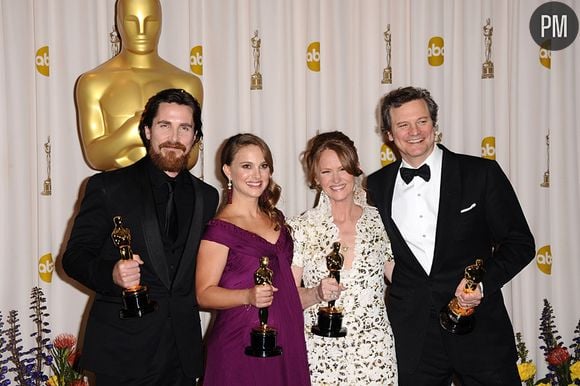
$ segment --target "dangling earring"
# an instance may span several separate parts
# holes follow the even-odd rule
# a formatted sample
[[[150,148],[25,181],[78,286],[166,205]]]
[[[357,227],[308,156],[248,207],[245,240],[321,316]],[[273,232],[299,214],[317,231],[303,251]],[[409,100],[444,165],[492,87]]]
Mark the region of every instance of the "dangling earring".
[[[232,183],[231,179],[228,179],[227,188],[227,204],[231,204],[232,202],[232,194],[233,192],[232,187]]]

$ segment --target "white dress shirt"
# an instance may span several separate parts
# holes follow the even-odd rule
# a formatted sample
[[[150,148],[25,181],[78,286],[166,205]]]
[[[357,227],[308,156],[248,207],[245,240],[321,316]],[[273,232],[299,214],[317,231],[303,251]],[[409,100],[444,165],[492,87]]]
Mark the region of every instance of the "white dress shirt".
[[[423,163],[429,165],[431,176],[428,182],[417,176],[408,184],[404,183],[399,171],[396,178],[392,202],[392,217],[407,244],[425,271],[429,276],[433,260],[440,193],[442,160],[443,152],[436,145],[434,150]],[[410,167],[406,162],[402,160],[401,167]]]

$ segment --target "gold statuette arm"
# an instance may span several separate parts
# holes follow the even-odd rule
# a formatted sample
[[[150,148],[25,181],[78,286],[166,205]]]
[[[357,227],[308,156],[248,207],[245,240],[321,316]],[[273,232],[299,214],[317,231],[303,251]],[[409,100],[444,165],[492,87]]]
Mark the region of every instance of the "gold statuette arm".
[[[130,165],[145,155],[145,149],[139,136],[138,127],[142,111],[136,111],[130,116],[118,127],[110,127],[110,123],[105,111],[102,107],[100,97],[95,93],[99,90],[82,76],[75,91],[75,95],[77,106],[77,117],[80,130],[81,142],[85,158],[90,167],[97,170],[110,170]]]

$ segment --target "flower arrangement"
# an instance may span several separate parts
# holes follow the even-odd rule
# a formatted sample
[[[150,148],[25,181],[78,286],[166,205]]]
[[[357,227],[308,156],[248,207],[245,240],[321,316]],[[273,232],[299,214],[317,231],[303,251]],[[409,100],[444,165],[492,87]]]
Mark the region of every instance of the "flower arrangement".
[[[575,336],[569,350],[563,343],[556,327],[554,319],[553,308],[545,298],[539,327],[540,333],[539,339],[544,343],[540,347],[543,351],[547,363],[548,373],[545,377],[534,382],[536,371],[536,367],[531,360],[527,358],[528,353],[525,344],[522,340],[520,332],[516,334],[516,345],[518,353],[519,362],[517,366],[521,381],[527,386],[559,386],[580,385],[580,320],[574,331]]]
[[[35,331],[30,335],[36,344],[30,349],[25,351],[22,345],[21,331],[18,311],[14,310],[10,311],[6,320],[8,328],[4,329],[4,323],[0,313],[0,386],[6,386],[12,384],[7,377],[10,372],[14,381],[19,385],[29,385],[40,386],[49,378],[43,371],[44,365],[49,365],[51,360],[49,352],[49,339],[46,335],[51,332],[45,319],[49,316],[46,310],[46,301],[42,289],[34,286],[31,293],[31,304],[29,308],[33,311],[30,316],[35,326]]]
[[[46,309],[46,299],[41,288],[33,287],[31,294],[30,317],[34,325],[34,332],[30,334],[34,343],[33,347],[27,350],[23,347],[21,335],[22,335],[18,312],[11,309],[6,319],[6,327],[0,312],[0,386],[12,385],[11,381],[20,386],[76,386],[87,385],[80,373],[75,367],[79,354],[76,348],[76,337],[69,334],[62,334],[57,336],[52,343],[47,335],[51,332],[47,319],[49,315]],[[48,368],[55,374],[51,378],[43,371]]]

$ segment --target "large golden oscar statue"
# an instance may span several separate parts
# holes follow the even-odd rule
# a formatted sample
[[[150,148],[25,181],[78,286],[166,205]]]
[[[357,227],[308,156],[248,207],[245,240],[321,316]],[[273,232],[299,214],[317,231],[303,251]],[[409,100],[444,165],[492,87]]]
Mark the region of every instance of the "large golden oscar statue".
[[[110,170],[130,165],[141,158],[147,153],[139,136],[138,126],[143,107],[151,96],[164,89],[171,88],[181,88],[192,94],[202,104],[203,88],[199,78],[169,63],[160,57],[157,48],[161,32],[162,16],[160,0],[117,0],[116,9],[116,21],[122,44],[120,52],[114,57],[79,77],[75,90],[75,99],[77,110],[77,117],[84,156],[90,167],[97,170]],[[197,161],[199,150],[199,142],[191,153],[188,165],[190,169]]]

